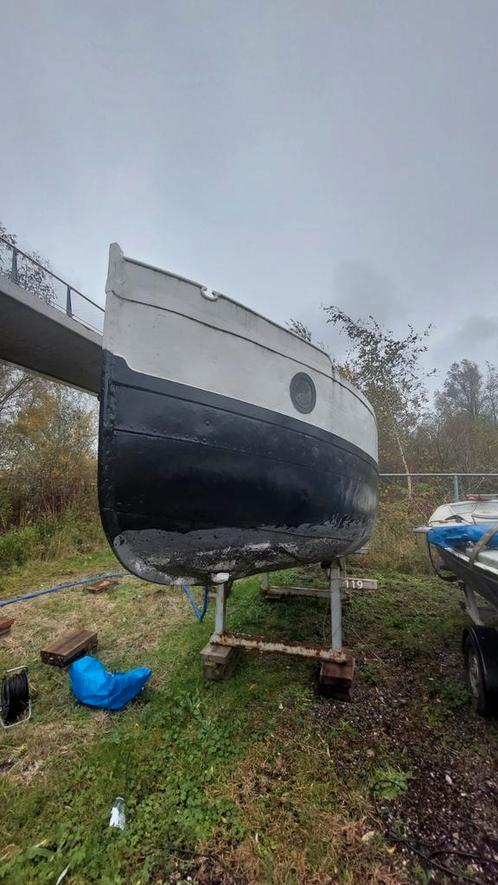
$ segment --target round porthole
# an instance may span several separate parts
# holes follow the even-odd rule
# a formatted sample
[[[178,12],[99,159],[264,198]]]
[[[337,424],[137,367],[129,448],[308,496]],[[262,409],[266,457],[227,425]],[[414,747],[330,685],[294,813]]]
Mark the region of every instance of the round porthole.
[[[306,414],[312,411],[316,403],[316,389],[313,381],[308,374],[300,372],[293,377],[290,384],[290,394],[293,405],[300,412]]]

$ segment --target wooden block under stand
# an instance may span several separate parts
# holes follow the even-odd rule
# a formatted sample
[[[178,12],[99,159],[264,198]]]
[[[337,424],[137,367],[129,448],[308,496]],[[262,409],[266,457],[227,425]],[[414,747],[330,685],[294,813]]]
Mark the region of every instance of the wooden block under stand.
[[[11,619],[7,618],[8,619],[0,619],[0,637],[9,634],[15,619]]]
[[[41,660],[45,663],[61,667],[65,666],[83,655],[92,649],[97,648],[97,633],[81,629],[66,634],[61,637],[55,642],[41,650]]]
[[[330,595],[330,588],[323,586],[305,586],[272,585],[267,581],[262,581],[261,588],[263,595],[269,600],[281,600],[288,597],[313,598],[321,598],[328,599]],[[376,579],[350,576],[344,576],[341,581],[341,589],[343,601],[349,601],[351,598],[351,591],[366,591],[378,589],[378,583]]]
[[[319,682],[319,689],[321,693],[328,697],[332,697],[339,700],[350,700],[351,690],[355,669],[355,658],[350,650],[343,648],[342,651],[345,656],[345,662],[326,661],[322,662],[320,671]]]
[[[87,592],[94,594],[98,594],[112,588],[120,583],[118,579],[102,579],[102,580],[89,584],[85,585],[83,589]]]
[[[205,678],[211,680],[220,680],[229,675],[233,670],[237,662],[239,655],[239,650],[234,648],[212,643],[208,643],[201,652],[204,674]]]

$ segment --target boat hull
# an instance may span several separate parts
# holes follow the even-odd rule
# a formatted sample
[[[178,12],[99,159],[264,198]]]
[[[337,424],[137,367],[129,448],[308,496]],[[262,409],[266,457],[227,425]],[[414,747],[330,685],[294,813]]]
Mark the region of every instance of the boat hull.
[[[472,565],[469,561],[468,558],[464,559],[456,555],[446,548],[437,547],[438,553],[449,571],[453,573],[459,580],[473,589],[473,591],[481,595],[492,607],[498,611],[498,575],[476,563]]]
[[[125,358],[104,350],[99,445],[99,491],[102,522],[111,545],[125,568],[147,580],[165,583],[184,580],[193,583],[206,583],[213,573],[226,572],[235,577],[292,565],[328,560],[359,548],[371,534],[377,503],[377,466],[375,460],[359,447],[326,430],[277,411],[130,369]]]

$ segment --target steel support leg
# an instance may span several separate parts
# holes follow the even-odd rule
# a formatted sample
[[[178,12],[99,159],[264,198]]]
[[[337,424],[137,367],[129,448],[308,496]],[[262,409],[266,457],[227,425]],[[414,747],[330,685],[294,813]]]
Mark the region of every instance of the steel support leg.
[[[232,585],[227,574],[225,580],[215,584],[216,591],[214,632],[209,642],[201,652],[204,674],[208,680],[220,680],[231,673],[236,663],[238,656],[238,649],[233,648],[222,645],[219,640],[225,632],[226,622],[226,612],[227,598]]]
[[[226,613],[226,584],[222,583],[217,587],[216,594],[215,621],[215,633],[219,634],[223,633],[225,629]]]
[[[341,654],[342,659],[332,662],[323,662],[321,666],[319,681],[320,688],[323,693],[338,699],[346,700],[350,698],[351,687],[354,675],[355,661],[352,653],[343,647],[342,632],[342,610],[341,587],[345,578],[345,572],[344,565],[339,559],[330,565],[329,578],[331,626],[331,642],[332,650]]]
[[[334,651],[340,651],[342,648],[342,611],[341,588],[341,583],[343,575],[343,570],[340,564],[332,563],[330,570],[329,584],[330,592],[331,635],[331,646]]]

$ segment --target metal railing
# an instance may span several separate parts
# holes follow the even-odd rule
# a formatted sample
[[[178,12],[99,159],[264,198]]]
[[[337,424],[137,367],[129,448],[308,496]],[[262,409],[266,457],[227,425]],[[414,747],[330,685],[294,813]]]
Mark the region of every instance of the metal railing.
[[[483,479],[493,478],[497,480],[496,484],[498,493],[498,473],[484,473],[440,472],[438,473],[379,473],[380,478],[390,478],[406,480],[408,476],[412,478],[452,478],[453,484],[453,500],[457,501],[461,500],[462,488],[462,484],[461,480],[464,478],[474,479],[478,478]]]
[[[67,317],[97,332],[102,334],[104,313],[104,308],[85,295],[42,264],[35,258],[22,251],[16,244],[0,236],[0,273],[6,276],[14,283],[51,306],[65,313]]]

